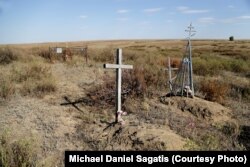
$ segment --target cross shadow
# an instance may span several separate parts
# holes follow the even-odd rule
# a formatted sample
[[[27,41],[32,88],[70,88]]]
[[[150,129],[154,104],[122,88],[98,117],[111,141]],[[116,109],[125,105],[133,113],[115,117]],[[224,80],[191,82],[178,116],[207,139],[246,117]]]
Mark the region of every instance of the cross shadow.
[[[96,104],[100,104],[98,103],[97,102],[92,100],[93,99],[85,98],[80,98],[72,101],[68,98],[70,97],[64,96],[63,98],[66,102],[60,104],[61,106],[65,106],[70,105],[72,106],[79,111],[84,113],[84,111],[80,109],[80,108],[76,105],[81,103],[89,106],[94,106]],[[101,123],[103,123],[107,125],[103,130],[103,132],[113,127],[115,127],[115,125],[120,124],[115,121],[114,122],[102,121],[101,119]],[[108,100],[113,98],[111,97],[112,98],[108,98]]]
[[[103,123],[107,124],[107,128],[106,126],[103,130],[103,132],[110,128],[114,127],[117,123],[118,122],[113,121],[115,122],[102,121],[100,122]]]
[[[83,112],[83,110],[82,110],[75,104],[82,103],[86,102],[86,99],[80,99],[75,101],[71,101],[67,96],[64,96],[64,98],[67,102],[59,104],[62,106],[67,105],[71,105],[76,109],[81,112]]]

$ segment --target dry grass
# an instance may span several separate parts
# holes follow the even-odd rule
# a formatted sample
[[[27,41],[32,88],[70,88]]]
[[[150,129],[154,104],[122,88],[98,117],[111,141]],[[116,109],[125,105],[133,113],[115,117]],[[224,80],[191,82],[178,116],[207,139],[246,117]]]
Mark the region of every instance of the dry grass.
[[[241,59],[237,59],[225,57],[221,57],[217,55],[211,54],[212,55],[207,55],[199,57],[196,57],[193,59],[194,73],[198,75],[205,76],[210,76],[219,75],[224,71],[229,71],[237,73],[241,73],[246,75],[250,70],[250,63],[249,59],[248,61]]]
[[[14,53],[13,49],[7,48],[0,48],[0,64],[8,64],[16,60],[17,60],[17,56],[16,53]]]
[[[223,122],[223,124],[217,125],[209,124],[208,122],[191,117],[184,117],[179,115],[173,114],[172,114],[168,116],[171,129],[173,129],[178,134],[186,138],[187,140],[186,144],[184,147],[185,150],[197,150],[201,151],[218,150],[244,150],[244,147],[238,144],[237,137],[239,134],[239,128],[237,123],[233,122]]]
[[[50,67],[47,65],[42,63],[32,62],[28,63],[30,64],[15,64],[12,68],[12,80],[21,85],[20,93],[23,95],[30,95],[40,97],[48,93],[55,92],[57,88],[56,86],[56,82],[52,75],[50,71],[51,71]]]
[[[156,102],[153,106],[151,100],[155,100],[160,95],[168,93],[168,88],[167,83],[168,79],[167,74],[164,70],[167,66],[167,57],[170,56],[172,60],[171,67],[179,67],[184,51],[185,42],[181,41],[119,41],[113,42],[90,42],[88,48],[90,68],[101,67],[101,63],[115,63],[115,48],[119,47],[123,48],[123,64],[133,64],[134,70],[123,70],[122,99],[122,110],[130,113],[129,118],[133,117],[139,122],[150,126],[169,127],[177,134],[188,139],[188,141],[185,149],[198,150],[231,150],[236,149],[243,150],[243,148],[237,146],[237,125],[226,124],[218,125],[210,124],[203,120],[198,120],[193,117],[186,117],[176,112],[170,113],[171,108],[161,108],[161,105]],[[95,131],[90,130],[92,125],[96,123],[95,130],[99,130],[99,120],[108,122],[113,119],[113,110],[115,103],[115,78],[111,75],[104,75],[101,79],[97,77],[101,82],[94,82],[87,86],[84,84],[83,88],[78,93],[78,88],[68,86],[66,82],[58,84],[51,72],[54,67],[60,67],[64,65],[69,69],[84,65],[85,59],[79,56],[73,57],[73,60],[65,63],[58,61],[53,64],[46,62],[52,62],[55,58],[45,51],[50,45],[46,43],[46,47],[24,46],[17,50],[11,49],[12,54],[17,57],[4,58],[2,63],[0,63],[1,76],[5,76],[0,79],[0,98],[5,99],[10,99],[14,93],[31,98],[42,97],[48,94],[55,93],[55,97],[59,97],[63,94],[69,94],[75,98],[83,95],[87,95],[87,99],[79,99],[84,101],[84,105],[76,104],[83,108],[84,114],[80,119],[84,122],[79,130],[79,134],[83,133],[82,139],[86,145],[86,149],[96,150],[107,149],[109,145],[118,141],[127,140],[128,136],[119,135],[111,140],[102,140],[96,135]],[[249,42],[242,42],[236,41],[232,42],[220,41],[193,41],[193,63],[195,75],[201,77],[203,81],[196,82],[195,89],[200,91],[206,99],[224,104],[228,99],[234,97],[235,101],[239,100],[238,96],[249,100],[249,86],[248,82],[241,84],[243,79],[248,80],[250,68],[249,49]],[[24,163],[33,165],[36,161],[36,157],[31,154],[27,155],[26,151],[30,149],[31,142],[20,141],[14,144],[2,145],[2,150],[7,150],[2,157],[12,157],[13,152],[18,153],[23,161],[16,163],[20,166]],[[143,150],[163,150],[168,149],[159,143],[152,143],[152,145],[139,145],[133,149],[139,147]],[[225,71],[232,73],[232,76],[240,76],[236,84],[234,78],[222,77]],[[234,113],[240,113],[240,107],[234,109]],[[3,163],[9,165],[10,160],[6,159]],[[217,80],[212,78],[214,76],[221,79]],[[71,78],[66,75],[61,78]],[[42,101],[48,97],[42,99],[36,99]],[[71,88],[76,89],[71,92]],[[244,107],[246,112],[248,107]],[[57,92],[58,87],[60,91]]]
[[[0,66],[1,71],[0,88],[0,98],[5,99],[9,99],[15,92],[24,95],[30,95],[40,97],[48,93],[55,92],[57,88],[56,86],[56,82],[54,78],[51,73],[51,67],[45,63],[41,58],[28,54],[29,52],[18,49],[2,48],[0,49],[5,50],[4,53],[8,53],[9,59],[2,59],[5,65],[6,66]],[[15,57],[14,59],[11,57]]]
[[[108,47],[96,49],[89,49],[89,52],[88,50],[90,57],[90,59],[95,62],[99,62],[104,63],[110,62],[113,63],[115,59],[115,50],[110,46]]]
[[[124,50],[123,53],[123,64],[131,64],[135,67],[133,70],[124,70],[122,78],[123,82],[122,88],[126,94],[126,95],[140,97],[152,97],[153,94],[157,94],[164,89],[166,85],[166,81],[164,68],[166,67],[166,62],[164,56],[156,54],[151,54],[143,52],[137,51],[142,46],[137,46],[132,48],[137,50]],[[89,52],[92,61],[102,63],[115,63],[115,49],[112,49],[112,47],[106,47],[99,49],[91,49]],[[108,96],[107,93],[114,91],[115,82],[114,84],[115,79],[113,78],[109,79],[107,78],[105,79],[106,83],[101,88],[97,88],[96,91],[98,91],[99,97]],[[178,61],[176,58],[173,62],[173,64],[178,65]],[[94,93],[94,90],[91,90],[91,93]]]
[[[30,79],[39,80],[43,79],[43,78],[51,75],[49,71],[50,71],[50,67],[45,64],[37,62],[33,61],[35,62],[31,62],[27,64],[18,63],[14,64],[13,64],[12,68],[13,80],[17,82],[22,82],[26,81]]]
[[[249,95],[247,86],[241,84],[241,87],[237,86],[225,77],[216,82],[216,79],[212,79],[213,76],[222,76],[226,70],[239,75],[247,76],[250,70],[250,66],[249,57],[247,53],[248,48],[246,43],[239,43],[239,41],[230,42],[226,41],[193,41],[193,52],[194,56],[193,61],[194,73],[199,76],[208,78],[200,82],[195,83],[195,90],[201,93],[205,99],[222,103],[228,98],[241,96],[248,99]],[[124,70],[123,75],[123,91],[130,92],[122,97],[128,96],[132,98],[144,97],[148,98],[155,97],[163,93],[167,93],[168,90],[167,85],[167,75],[164,70],[167,66],[167,57],[170,56],[172,61],[171,63],[172,67],[179,67],[181,58],[184,51],[180,41],[173,46],[171,44],[157,41],[154,44],[145,42],[136,42],[128,46],[125,46],[123,50],[123,63],[135,65],[133,70]],[[109,63],[113,63],[115,58],[115,49],[109,45],[108,46],[95,49],[92,47],[90,52],[90,56],[93,62]],[[106,83],[100,88],[96,89],[99,93],[100,97],[111,96],[106,92],[113,92],[115,88],[114,78],[110,79],[105,79]],[[228,55],[231,51],[235,54]],[[109,104],[114,105],[113,100]],[[240,52],[236,52],[237,49],[240,49]],[[126,103],[126,99],[124,98],[124,103]],[[98,100],[102,101],[102,97]]]
[[[21,94],[25,96],[29,95],[32,96],[38,97],[42,97],[47,94],[54,92],[57,90],[55,80],[51,78],[46,78],[40,81],[28,80],[27,79],[24,83],[23,81],[23,86],[21,90],[20,91]]]
[[[24,167],[22,166],[29,167],[33,167],[38,165],[38,162],[37,147],[34,139],[22,139],[17,141],[11,142],[10,137],[7,132],[0,136],[0,166],[3,167]]]
[[[38,55],[43,58],[49,62],[53,62],[56,58],[56,55],[54,54],[50,51],[46,49],[42,49],[44,50],[39,51]]]
[[[86,66],[84,65],[86,65],[86,61],[85,57],[84,57],[81,55],[75,55],[71,58],[73,59],[69,61],[66,61],[66,65],[69,67]]]
[[[0,98],[5,99],[5,100],[10,98],[15,92],[15,88],[11,81],[11,79],[7,76],[6,76],[1,73],[0,74],[1,75],[0,82]]]

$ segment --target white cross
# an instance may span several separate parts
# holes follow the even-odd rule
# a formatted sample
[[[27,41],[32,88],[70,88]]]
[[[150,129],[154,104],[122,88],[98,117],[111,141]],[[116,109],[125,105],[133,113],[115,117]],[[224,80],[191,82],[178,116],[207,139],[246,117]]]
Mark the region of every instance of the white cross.
[[[123,113],[121,109],[121,93],[122,75],[122,69],[133,69],[133,66],[131,65],[123,65],[122,62],[122,49],[117,49],[116,56],[117,56],[116,60],[116,64],[104,64],[104,68],[109,68],[116,69],[116,122],[123,122],[123,119],[122,121],[121,116]]]

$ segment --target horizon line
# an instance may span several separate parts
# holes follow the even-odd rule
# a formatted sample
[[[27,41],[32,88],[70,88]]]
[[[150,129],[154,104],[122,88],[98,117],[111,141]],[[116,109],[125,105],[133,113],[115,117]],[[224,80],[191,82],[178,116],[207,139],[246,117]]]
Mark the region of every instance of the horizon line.
[[[0,43],[1,47],[3,45],[23,45],[40,44],[58,43],[72,43],[81,42],[85,43],[92,42],[103,42],[120,41],[166,41],[177,40],[184,41],[188,39],[186,38],[142,38],[136,39],[136,38],[134,39],[95,39],[85,40],[61,41],[53,41],[35,42],[28,42],[6,43]],[[194,38],[191,40],[196,41],[207,41],[216,40],[214,41],[223,40],[229,40],[229,38]],[[245,40],[247,41],[250,40],[250,38],[240,38],[238,39],[234,39],[234,41],[238,41]]]

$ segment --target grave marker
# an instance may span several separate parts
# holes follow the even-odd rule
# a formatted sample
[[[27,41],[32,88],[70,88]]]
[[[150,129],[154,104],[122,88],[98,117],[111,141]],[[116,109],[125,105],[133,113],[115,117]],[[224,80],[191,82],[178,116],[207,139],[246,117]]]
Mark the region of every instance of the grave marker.
[[[192,99],[194,96],[194,91],[193,76],[192,57],[192,52],[191,37],[194,36],[196,31],[195,32],[194,28],[191,23],[185,31],[188,32],[188,42],[186,48],[186,52],[182,60],[182,62],[177,75],[173,84],[174,85],[170,85],[171,94],[183,96],[185,92],[187,96],[190,95],[191,95]],[[171,78],[171,71],[169,74],[169,78]],[[169,66],[169,72],[171,69],[169,64]]]
[[[133,69],[133,66],[131,65],[126,65],[122,64],[122,49],[117,49],[116,54],[116,64],[104,64],[104,68],[107,68],[116,69],[116,123],[124,121],[121,118],[121,116],[123,113],[121,109],[121,93],[122,75],[122,69]]]
[[[56,52],[57,54],[61,54],[63,52],[62,49],[63,48],[56,48]]]
[[[172,86],[173,84],[173,80],[177,77],[172,78],[172,71],[176,71],[179,69],[177,68],[172,68],[171,65],[171,61],[169,56],[168,59],[168,68],[166,70],[168,71],[169,75],[169,86],[171,93],[173,89]]]

